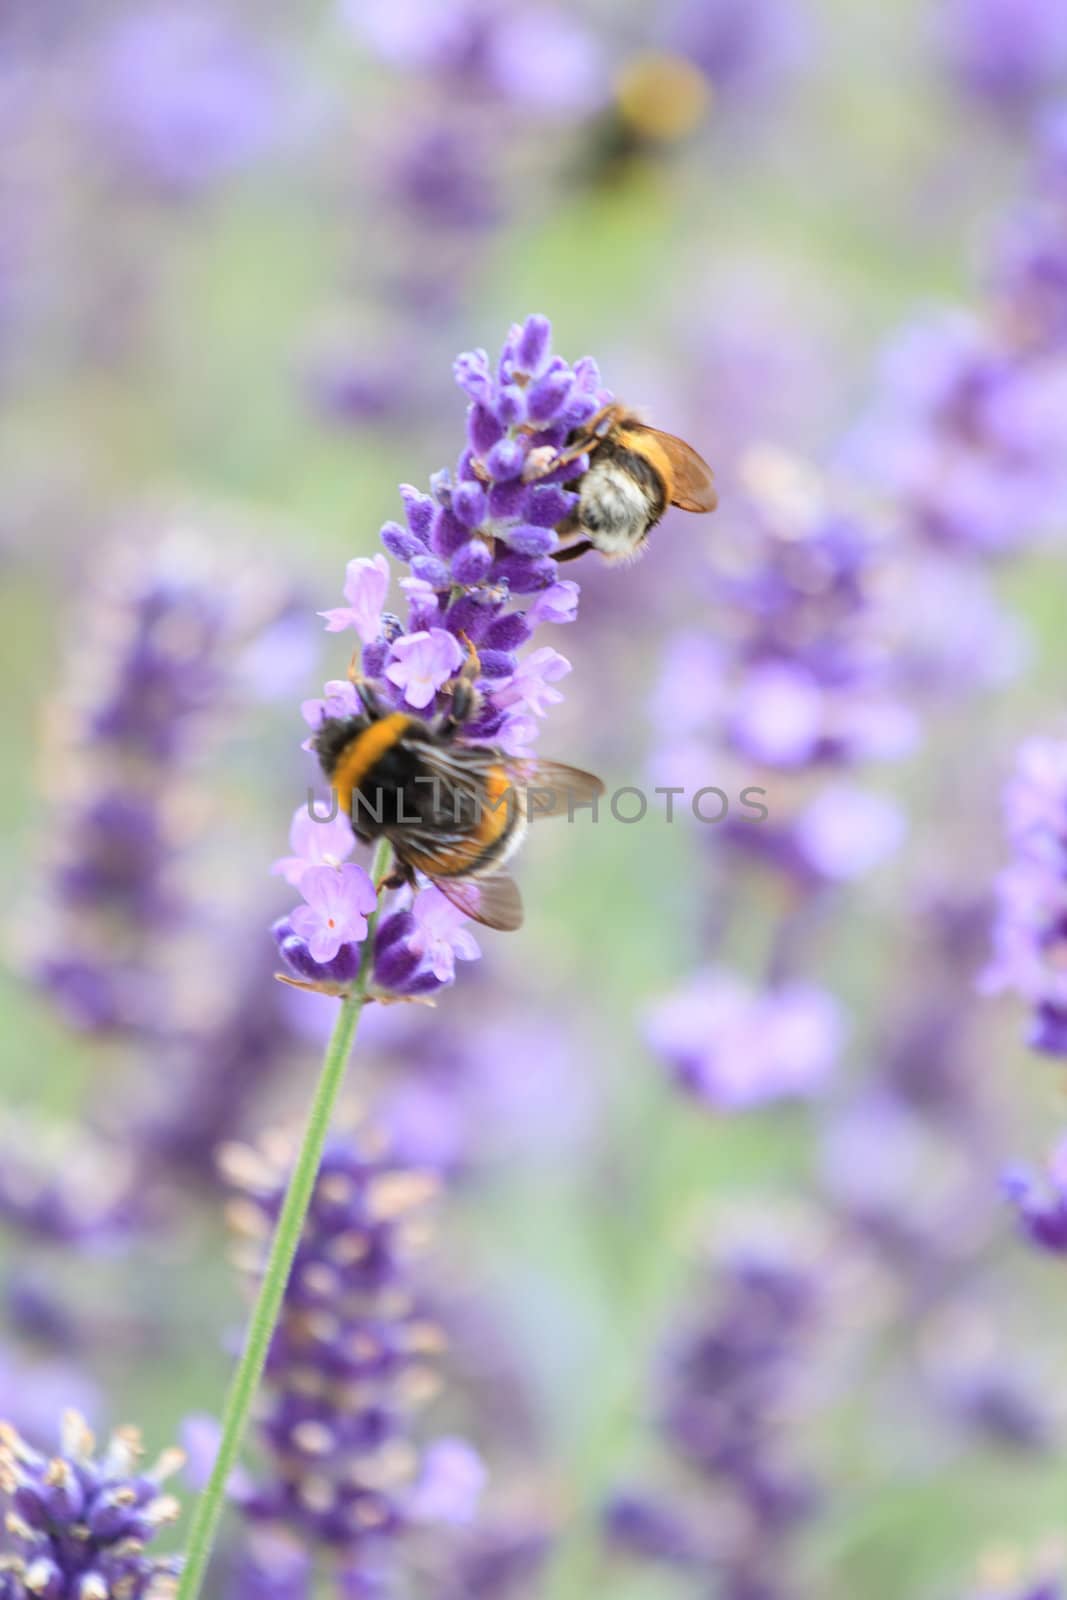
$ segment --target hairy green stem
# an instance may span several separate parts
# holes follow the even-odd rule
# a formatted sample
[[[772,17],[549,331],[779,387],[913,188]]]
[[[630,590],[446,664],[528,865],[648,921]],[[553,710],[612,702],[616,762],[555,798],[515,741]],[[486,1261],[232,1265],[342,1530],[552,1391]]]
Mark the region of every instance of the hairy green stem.
[[[374,936],[379,908],[371,914],[359,973],[341,1008],[326,1051],[308,1121],[273,1238],[265,1271],[250,1320],[244,1346],[227,1397],[221,1423],[221,1440],[211,1476],[197,1504],[190,1529],[177,1600],[196,1600],[208,1565],[225,1502],[226,1485],[237,1462],[314,1189],[332,1114],[344,1077],[359,1017],[366,1000],[372,969]],[[372,866],[372,878],[376,885],[386,876],[391,855],[387,841],[379,841]]]

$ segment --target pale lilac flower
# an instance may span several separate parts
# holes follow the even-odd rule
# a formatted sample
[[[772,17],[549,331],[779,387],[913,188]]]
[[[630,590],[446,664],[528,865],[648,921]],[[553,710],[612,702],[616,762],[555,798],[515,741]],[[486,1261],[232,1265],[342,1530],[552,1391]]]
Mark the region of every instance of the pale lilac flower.
[[[435,977],[442,982],[451,982],[454,977],[456,959],[468,961],[480,959],[481,951],[470,929],[469,920],[437,887],[430,887],[416,896],[412,906],[415,928],[407,940],[410,951],[427,962]]]
[[[528,754],[531,746],[538,736],[539,728],[536,718],[523,714],[515,714],[507,717],[500,727],[497,737],[497,743],[508,755],[521,756]]]
[[[282,876],[288,884],[298,888],[308,868],[314,866],[338,866],[350,856],[356,844],[349,817],[339,811],[328,820],[317,820],[311,813],[307,804],[301,804],[294,813],[289,836],[292,855],[275,860],[271,868],[272,874]]]
[[[398,638],[392,646],[393,659],[384,671],[388,680],[402,690],[408,705],[420,710],[430,705],[436,694],[455,674],[463,662],[464,654],[458,640],[445,629],[437,627]]]
[[[818,747],[823,725],[823,697],[813,676],[803,668],[781,663],[770,663],[752,671],[739,691],[733,718],[735,739],[753,756],[774,766],[793,767],[808,763]]]
[[[542,592],[535,601],[528,615],[528,620],[533,627],[542,622],[562,624],[576,621],[579,598],[579,585],[574,581],[562,580]]]
[[[859,877],[880,864],[899,847],[907,826],[900,808],[887,797],[847,783],[829,785],[799,815],[793,829],[794,842],[808,864],[824,878],[843,882]]]
[[[327,621],[327,631],[335,633],[354,626],[364,644],[371,644],[379,638],[382,626],[382,614],[390,580],[389,565],[384,555],[377,553],[371,558],[355,558],[347,564],[344,591],[347,606],[318,613]]]
[[[313,730],[317,730],[323,720],[330,718],[341,718],[359,714],[362,708],[355,686],[349,680],[329,680],[324,687],[324,696],[303,701],[300,708],[302,718]]]
[[[367,934],[367,916],[374,910],[376,903],[375,889],[366,871],[353,862],[336,867],[323,865],[309,867],[303,875],[299,886],[307,904],[295,908],[290,917],[292,928],[300,938],[306,940],[312,959],[319,963],[330,962],[344,943],[360,943]]]
[[[416,1522],[460,1526],[471,1524],[474,1519],[486,1480],[486,1468],[477,1453],[465,1440],[447,1437],[437,1440],[426,1449],[423,1457],[421,1474],[412,1491],[407,1506],[408,1513]]]
[[[505,688],[495,697],[497,706],[503,709],[521,708],[535,716],[544,717],[550,707],[563,701],[564,695],[551,686],[572,670],[570,662],[552,647],[541,647],[522,660]]]

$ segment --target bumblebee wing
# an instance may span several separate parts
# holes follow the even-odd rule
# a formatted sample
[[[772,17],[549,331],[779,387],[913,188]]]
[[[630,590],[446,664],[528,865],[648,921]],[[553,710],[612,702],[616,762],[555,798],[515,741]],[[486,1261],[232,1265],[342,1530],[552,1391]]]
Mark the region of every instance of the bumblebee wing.
[[[593,774],[567,765],[537,758],[524,758],[507,763],[523,805],[523,813],[530,822],[563,815],[573,818],[575,811],[589,806],[606,791],[602,781]]]
[[[652,433],[670,461],[674,482],[671,504],[687,511],[703,513],[715,510],[718,502],[712,469],[692,446],[676,436],[640,423],[641,431]]]
[[[449,901],[471,919],[487,927],[501,931],[516,931],[523,923],[523,908],[520,892],[514,880],[505,872],[482,878],[437,878],[428,872],[430,879]]]

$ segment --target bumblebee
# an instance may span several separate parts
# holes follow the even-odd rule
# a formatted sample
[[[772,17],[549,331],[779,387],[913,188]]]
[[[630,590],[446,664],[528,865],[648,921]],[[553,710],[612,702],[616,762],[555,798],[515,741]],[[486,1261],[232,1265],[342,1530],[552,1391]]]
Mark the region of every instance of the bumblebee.
[[[589,467],[580,478],[566,485],[580,494],[575,512],[555,529],[563,537],[581,535],[555,552],[555,560],[565,563],[594,548],[611,561],[631,561],[644,552],[650,530],[661,520],[669,504],[691,512],[713,512],[717,499],[712,469],[685,441],[650,426],[619,404],[606,407],[570,438],[563,461],[589,455]]]
[[[384,836],[392,843],[398,866],[389,885],[415,884],[417,872],[426,875],[463,913],[491,928],[510,931],[522,925],[522,903],[517,885],[504,868],[521,844],[530,819],[566,814],[591,803],[604,792],[599,778],[554,762],[512,757],[496,747],[458,743],[458,732],[478,702],[467,673],[454,683],[452,709],[433,724],[399,711],[385,711],[365,680],[356,683],[365,714],[324,720],[312,742],[321,766],[360,839],[367,841]]]

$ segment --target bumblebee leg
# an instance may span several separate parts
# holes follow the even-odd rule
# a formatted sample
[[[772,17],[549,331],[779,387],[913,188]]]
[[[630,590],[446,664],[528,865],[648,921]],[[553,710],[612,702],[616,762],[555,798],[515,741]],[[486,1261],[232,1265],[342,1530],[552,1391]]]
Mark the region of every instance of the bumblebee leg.
[[[563,563],[577,558],[595,548],[589,539],[584,539],[563,549],[553,552],[552,558],[558,563]]]
[[[398,860],[387,874],[382,877],[376,886],[376,892],[380,893],[384,890],[392,890],[407,887],[414,889],[416,885],[416,877],[415,870],[405,862]]]
[[[462,638],[467,647],[468,657],[455,678],[447,685],[452,696],[449,710],[438,720],[435,730],[440,736],[447,738],[455,734],[459,727],[473,718],[481,708],[481,697],[474,685],[481,672],[481,663],[475,646],[466,634],[461,634]]]
[[[546,472],[554,472],[592,451],[601,440],[600,430],[603,424],[614,417],[618,411],[617,403],[610,403],[602,408],[583,424],[583,431],[580,437],[554,458],[546,466]]]

